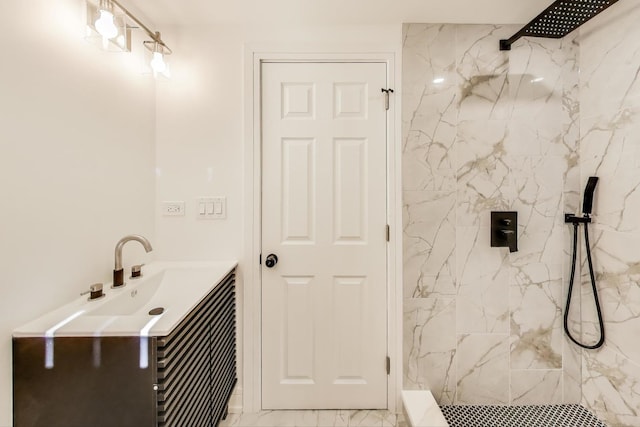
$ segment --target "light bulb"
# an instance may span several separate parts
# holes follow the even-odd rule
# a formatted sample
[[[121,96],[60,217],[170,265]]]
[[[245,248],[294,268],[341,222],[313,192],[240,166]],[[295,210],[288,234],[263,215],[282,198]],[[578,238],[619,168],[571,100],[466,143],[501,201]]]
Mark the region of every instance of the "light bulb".
[[[153,57],[151,61],[150,60],[150,65],[153,71],[155,76],[159,73],[164,73],[167,67],[166,63],[164,62],[163,55],[161,52],[155,51],[157,52],[153,52]]]
[[[112,13],[104,9],[100,11],[100,16],[95,22],[95,27],[99,34],[101,34],[105,40],[114,38],[118,33],[118,29],[114,22],[114,17]]]

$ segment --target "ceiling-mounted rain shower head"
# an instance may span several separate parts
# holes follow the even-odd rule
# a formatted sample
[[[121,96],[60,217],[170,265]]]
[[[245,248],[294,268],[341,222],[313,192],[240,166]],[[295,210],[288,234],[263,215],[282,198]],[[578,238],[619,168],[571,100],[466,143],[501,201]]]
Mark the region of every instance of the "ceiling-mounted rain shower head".
[[[530,37],[561,38],[568,34],[601,12],[617,2],[619,0],[557,0],[513,36],[506,40],[500,40],[500,50],[510,50],[513,43],[521,37]]]

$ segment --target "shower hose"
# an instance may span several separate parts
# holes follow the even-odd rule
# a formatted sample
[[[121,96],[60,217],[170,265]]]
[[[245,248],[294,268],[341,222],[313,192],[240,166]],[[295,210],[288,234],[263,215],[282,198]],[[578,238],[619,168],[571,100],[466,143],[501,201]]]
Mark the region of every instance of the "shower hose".
[[[605,340],[604,326],[603,319],[596,286],[596,282],[592,262],[588,231],[588,223],[584,222],[585,243],[589,270],[595,305],[597,312],[600,330],[600,339],[595,345],[587,345],[580,342],[571,335],[568,325],[568,319],[572,296],[575,273],[577,253],[578,229],[578,222],[573,222],[574,230],[572,264],[567,299],[564,316],[564,330],[570,340],[580,347],[587,349],[596,349],[602,346]]]

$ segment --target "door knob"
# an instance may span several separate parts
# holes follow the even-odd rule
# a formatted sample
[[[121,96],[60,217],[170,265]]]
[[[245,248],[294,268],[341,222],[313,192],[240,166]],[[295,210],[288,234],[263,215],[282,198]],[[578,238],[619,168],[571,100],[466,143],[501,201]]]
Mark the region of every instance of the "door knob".
[[[265,262],[266,267],[271,268],[272,268],[277,264],[278,260],[278,259],[277,255],[273,254],[270,254],[266,257]]]

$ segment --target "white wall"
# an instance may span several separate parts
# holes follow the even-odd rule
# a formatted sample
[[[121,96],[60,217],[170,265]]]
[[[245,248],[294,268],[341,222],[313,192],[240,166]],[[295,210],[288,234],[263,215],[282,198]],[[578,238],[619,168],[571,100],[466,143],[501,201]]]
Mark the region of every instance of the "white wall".
[[[154,247],[153,258],[176,259],[242,258],[244,253],[243,182],[244,51],[246,43],[295,44],[295,51],[327,51],[316,46],[335,46],[338,51],[352,44],[355,50],[387,51],[399,50],[401,26],[345,27],[220,26],[213,28],[179,28],[172,32],[162,27],[164,37],[176,53],[171,57],[173,79],[158,85],[157,98],[153,80],[139,74],[139,43],[134,43],[134,55],[108,54],[83,40],[83,0],[4,0],[0,5],[2,64],[0,68],[0,175],[2,202],[0,213],[0,258],[2,262],[0,321],[0,426],[11,425],[11,331],[17,326],[72,299],[92,282],[110,282],[115,242],[126,233],[139,233],[149,237]],[[227,219],[223,221],[196,221],[194,197],[209,195],[227,196]],[[161,217],[156,200],[186,200],[186,217]],[[125,265],[150,259],[136,244],[125,247]]]
[[[76,0],[1,0],[0,5],[0,51],[2,55],[0,72],[0,291],[0,426],[11,426],[11,332],[14,328],[75,297],[92,283],[110,281],[115,243],[125,234],[138,233],[145,235],[155,244],[153,219],[154,187],[155,92],[153,79],[140,74],[135,55],[109,54],[83,40],[83,2]],[[145,261],[149,258],[142,249],[131,243],[125,247],[125,265]]]
[[[186,202],[187,210],[185,217],[164,217],[157,211],[158,256],[164,259],[202,259],[221,257],[241,258],[243,254],[243,172],[244,58],[245,45],[258,43],[271,46],[292,45],[291,51],[314,50],[314,46],[328,45],[343,49],[350,44],[366,45],[373,51],[391,51],[400,45],[401,26],[349,27],[294,27],[220,25],[206,28],[180,28],[168,33],[175,52],[171,57],[172,77],[170,82],[158,85],[157,108],[157,201],[181,200]],[[227,196],[227,220],[196,220],[196,198],[201,196]]]
[[[401,52],[401,24],[372,26],[340,26],[324,27],[263,25],[259,26],[222,25],[204,28],[177,28],[170,32],[165,29],[163,34],[171,40],[175,53],[171,58],[172,76],[170,83],[158,85],[156,154],[158,171],[157,188],[157,200],[182,200],[186,202],[186,217],[164,217],[156,213],[157,256],[163,259],[209,259],[234,257],[240,261],[240,271],[246,270],[245,244],[244,216],[248,207],[244,206],[244,153],[245,139],[243,122],[245,103],[244,85],[245,71],[244,56],[246,46],[301,52],[390,52]],[[194,199],[200,196],[227,196],[227,220],[196,220]],[[238,332],[242,330],[242,302],[244,285],[240,279],[237,298],[239,304]],[[242,361],[242,337],[238,338],[239,361]],[[242,378],[242,366],[239,362],[239,373]]]

